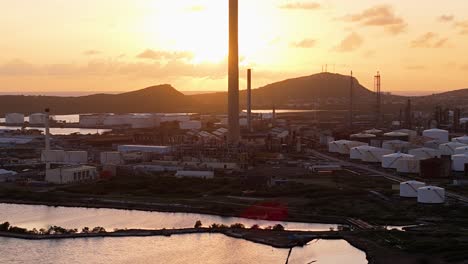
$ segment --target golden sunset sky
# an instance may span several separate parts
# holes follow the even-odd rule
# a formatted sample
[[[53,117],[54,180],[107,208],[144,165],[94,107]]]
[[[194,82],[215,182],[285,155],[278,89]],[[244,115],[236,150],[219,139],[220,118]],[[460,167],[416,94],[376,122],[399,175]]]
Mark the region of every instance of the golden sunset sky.
[[[0,0],[0,92],[109,91],[128,91],[168,82],[180,91],[210,91],[227,90],[227,72],[228,0]],[[276,81],[320,72],[323,64],[328,64],[328,70],[347,75],[352,69],[356,77],[366,86],[372,90],[374,73],[379,70],[382,75],[382,90],[390,92],[437,92],[468,87],[468,2],[464,0],[386,0],[325,0],[307,1],[267,0],[240,0],[240,49],[242,70],[251,66],[254,70],[254,86],[258,87]],[[245,86],[245,75],[242,71],[241,89]]]

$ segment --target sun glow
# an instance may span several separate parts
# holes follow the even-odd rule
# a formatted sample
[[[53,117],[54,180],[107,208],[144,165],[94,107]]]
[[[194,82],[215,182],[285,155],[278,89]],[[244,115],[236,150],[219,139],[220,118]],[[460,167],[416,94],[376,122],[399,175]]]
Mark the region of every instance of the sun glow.
[[[163,9],[153,8],[158,13],[155,15],[147,15],[143,21],[141,26],[145,32],[145,42],[149,42],[151,46],[157,46],[172,51],[186,51],[192,53],[193,57],[190,62],[194,64],[209,63],[219,63],[226,60],[228,52],[228,1],[210,0],[196,1],[194,5],[189,5],[187,2],[183,3],[165,4]],[[273,32],[275,27],[273,21],[268,19],[272,16],[262,16],[262,20],[260,20],[255,8],[249,8],[241,3],[240,8],[239,35],[240,33],[240,56],[244,65],[258,63],[262,56],[266,56],[265,51],[272,39]]]

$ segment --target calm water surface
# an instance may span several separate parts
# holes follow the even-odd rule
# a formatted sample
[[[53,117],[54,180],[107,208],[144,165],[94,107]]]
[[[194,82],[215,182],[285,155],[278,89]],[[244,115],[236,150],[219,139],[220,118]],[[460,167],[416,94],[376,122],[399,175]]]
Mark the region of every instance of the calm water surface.
[[[279,222],[255,220],[232,217],[225,217],[210,215],[186,213],[174,213],[152,212],[129,210],[103,209],[97,209],[56,207],[28,205],[0,204],[0,222],[8,221],[13,225],[29,229],[34,229],[47,228],[52,225],[56,225],[66,228],[77,228],[102,226],[107,230],[112,230],[116,228],[156,229],[169,228],[189,228],[193,227],[196,221],[200,220],[206,227],[214,223],[230,225],[236,223],[242,223],[248,227],[257,224],[263,227],[270,226],[280,223],[290,230],[327,231],[331,228],[337,228],[337,225],[331,224],[324,224],[285,222]]]
[[[0,238],[0,263],[21,264],[31,263],[52,264],[67,264],[71,263],[86,264],[151,264],[155,263],[196,264],[251,264],[255,263],[264,264],[284,264],[288,254],[288,249],[279,249],[238,239],[230,238],[220,234],[196,234],[165,237],[121,238],[98,238],[46,241],[30,241],[4,238]],[[293,249],[289,264],[304,264],[316,261],[321,264],[335,264],[339,263],[354,264],[361,264],[368,263],[365,254],[342,240],[317,240],[302,248]]]

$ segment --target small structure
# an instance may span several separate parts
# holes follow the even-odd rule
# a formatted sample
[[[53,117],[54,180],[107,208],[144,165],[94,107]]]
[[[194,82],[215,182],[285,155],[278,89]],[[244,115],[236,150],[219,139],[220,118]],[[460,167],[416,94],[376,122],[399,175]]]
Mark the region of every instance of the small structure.
[[[442,154],[440,150],[438,150],[430,148],[419,148],[415,149],[409,150],[408,154],[412,155],[422,160],[424,159],[439,158],[443,155]]]
[[[396,130],[393,132],[399,133],[403,133],[408,135],[410,140],[416,138],[418,135],[417,131],[408,129],[398,129],[400,130]]]
[[[425,137],[434,139],[442,143],[446,143],[449,142],[449,133],[447,130],[437,129],[431,129],[423,131],[423,136]]]
[[[419,197],[418,196],[418,189],[426,186],[426,184],[422,182],[416,181],[408,181],[400,183],[400,197],[413,198]]]
[[[167,154],[171,152],[172,151],[171,147],[167,146],[157,146],[137,145],[121,145],[119,146],[118,147],[118,151],[122,153],[126,153],[137,152],[146,153],[163,154]]]
[[[175,176],[178,178],[193,178],[210,179],[214,178],[214,172],[212,171],[194,171],[178,170]]]
[[[16,172],[2,169],[0,169],[0,182],[5,182],[9,180],[10,178],[11,177],[12,177],[18,174]]]
[[[352,148],[362,146],[367,146],[368,144],[363,142],[355,141],[346,141],[338,144],[339,150],[338,148],[338,153],[345,155],[349,155]]]
[[[96,180],[98,175],[96,167],[86,166],[65,166],[67,167],[62,167],[54,169],[50,169],[46,170],[46,181],[50,183],[57,184],[68,184],[84,182],[89,181]]]
[[[84,164],[88,163],[88,153],[85,151],[66,151],[65,154],[65,158],[64,162],[70,164]]]
[[[387,155],[382,156],[382,167],[384,168],[393,169],[397,169],[397,161],[403,158],[414,158],[414,156],[412,155],[406,154],[399,152],[398,153],[394,153]]]
[[[184,121],[179,123],[179,128],[182,130],[200,130],[202,127],[202,122],[200,121],[194,120],[190,120],[192,121]]]
[[[451,156],[456,154],[456,149],[462,147],[467,147],[468,145],[456,142],[447,142],[449,143],[440,144],[439,146],[439,150],[440,150],[442,155],[445,156]]]
[[[368,134],[372,134],[377,136],[378,135],[382,135],[384,131],[378,129],[372,128],[374,129],[365,130],[364,133]]]
[[[434,186],[425,186],[427,187],[422,187],[418,189],[418,203],[429,204],[441,204],[445,202],[445,196],[446,196],[444,187],[442,188]]]
[[[123,160],[120,152],[104,152],[100,153],[100,163],[104,165],[119,165],[123,163]]]
[[[460,172],[464,172],[465,170],[465,164],[468,164],[468,153],[463,153],[465,154],[457,154],[452,156],[452,170],[455,171]]]
[[[363,133],[357,133],[359,134],[354,134],[350,136],[350,139],[356,141],[368,143],[373,139],[377,137],[376,136],[375,134]]]
[[[66,156],[66,152],[63,150],[43,150],[41,154],[41,160],[42,162],[51,163],[61,163],[65,162]]]

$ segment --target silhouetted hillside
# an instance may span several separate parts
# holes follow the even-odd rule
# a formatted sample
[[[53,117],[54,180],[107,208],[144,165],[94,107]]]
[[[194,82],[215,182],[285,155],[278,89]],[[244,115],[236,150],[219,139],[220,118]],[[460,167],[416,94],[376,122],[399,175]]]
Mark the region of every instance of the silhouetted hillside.
[[[27,113],[41,112],[48,107],[52,109],[53,113],[58,114],[85,113],[91,113],[112,112],[116,113],[135,112],[180,112],[193,110],[194,105],[191,99],[179,92],[169,85],[159,85],[136,91],[114,95],[108,94],[100,94],[78,97],[63,97],[41,96],[0,96],[0,113],[16,112]]]
[[[341,99],[348,100],[350,92],[350,77],[338,74],[326,73],[321,73],[308,76],[302,77],[276,82],[257,89],[253,89],[252,95],[253,99],[253,105],[258,107],[265,106],[271,106],[272,104],[281,105],[285,105],[291,103],[304,103],[313,102],[318,100],[322,101],[327,100],[339,100]],[[227,93],[217,93],[197,95],[190,96],[199,102],[206,104],[214,103],[222,105],[227,105]],[[363,87],[354,77],[354,95],[357,101],[361,102],[373,99],[373,92]],[[242,107],[245,105],[246,95],[246,91],[241,91],[240,98]]]

